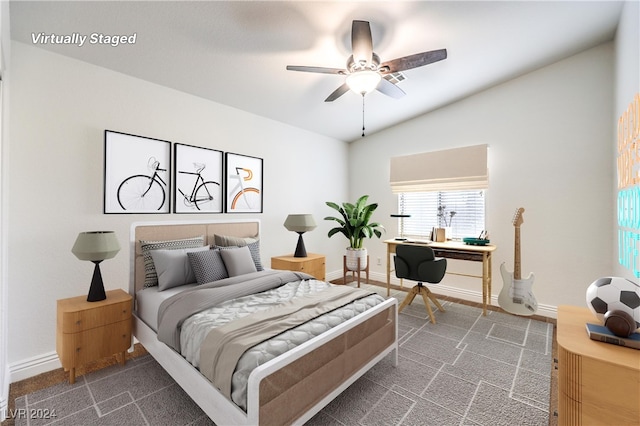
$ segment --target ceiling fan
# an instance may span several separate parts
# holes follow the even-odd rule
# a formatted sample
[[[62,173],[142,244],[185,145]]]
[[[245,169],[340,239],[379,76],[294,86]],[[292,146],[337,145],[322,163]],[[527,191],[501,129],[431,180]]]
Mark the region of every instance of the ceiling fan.
[[[447,50],[443,49],[419,53],[380,63],[380,57],[373,51],[373,44],[369,21],[354,20],[352,24],[351,41],[353,54],[348,58],[346,69],[308,66],[297,66],[287,65],[286,70],[341,75],[347,76],[345,82],[326,98],[324,102],[331,102],[337,99],[350,89],[355,92],[364,95],[376,89],[384,94],[394,98],[399,98],[405,95],[404,91],[395,84],[384,78],[385,75],[403,71],[427,65],[447,58]]]

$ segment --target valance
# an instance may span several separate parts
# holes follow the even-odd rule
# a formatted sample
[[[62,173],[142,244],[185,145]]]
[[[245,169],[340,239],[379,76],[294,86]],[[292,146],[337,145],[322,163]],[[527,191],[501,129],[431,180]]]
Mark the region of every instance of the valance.
[[[488,144],[479,145],[429,152],[391,158],[390,167],[390,182],[393,193],[406,192],[441,191],[459,190],[486,189],[488,185],[488,177],[487,158]]]

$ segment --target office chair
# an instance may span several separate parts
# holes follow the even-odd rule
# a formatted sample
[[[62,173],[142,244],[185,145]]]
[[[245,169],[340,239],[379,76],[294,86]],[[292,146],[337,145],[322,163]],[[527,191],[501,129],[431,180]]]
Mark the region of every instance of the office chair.
[[[412,302],[416,295],[420,294],[424,301],[429,316],[432,323],[436,323],[433,312],[429,303],[429,298],[441,312],[446,311],[428,288],[423,285],[423,282],[430,283],[439,283],[443,278],[445,274],[447,263],[445,258],[436,258],[432,249],[424,246],[398,245],[396,248],[396,254],[394,258],[395,272],[397,278],[406,279],[419,282],[409,292],[399,308],[399,313],[406,306]]]

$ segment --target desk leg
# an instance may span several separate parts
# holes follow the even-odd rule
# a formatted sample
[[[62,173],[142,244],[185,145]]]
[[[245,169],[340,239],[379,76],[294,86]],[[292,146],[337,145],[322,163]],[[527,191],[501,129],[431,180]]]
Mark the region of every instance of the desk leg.
[[[390,246],[391,245],[387,244],[387,272],[386,270],[387,278],[387,297],[391,296],[390,295],[390,267],[391,255]]]
[[[488,262],[489,262],[487,253],[483,253],[482,269],[482,294],[483,312],[483,316],[486,316],[487,305],[487,301],[490,300],[491,294],[490,295],[489,274],[488,276],[489,267]]]

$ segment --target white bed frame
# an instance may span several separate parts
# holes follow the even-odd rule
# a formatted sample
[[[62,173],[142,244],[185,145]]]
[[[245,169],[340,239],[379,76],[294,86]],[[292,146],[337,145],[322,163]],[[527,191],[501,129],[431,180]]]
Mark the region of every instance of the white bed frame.
[[[178,353],[157,339],[156,332],[138,317],[134,306],[133,334],[144,347],[216,424],[223,425],[260,425],[260,383],[271,374],[290,364],[325,344],[339,337],[377,315],[385,311],[391,312],[395,337],[392,343],[377,353],[348,377],[335,385],[332,391],[295,419],[294,424],[302,424],[310,419],[337,396],[388,354],[393,352],[393,361],[396,366],[398,361],[397,299],[391,298],[384,302],[343,323],[274,359],[254,369],[248,379],[247,398],[247,413],[225,397],[195,368]],[[258,220],[246,220],[244,221],[207,221],[139,222],[132,224],[130,234],[131,266],[130,293],[135,299],[136,285],[135,281],[136,231],[139,227],[152,226],[168,226],[215,223],[220,224],[256,223],[261,226]]]

